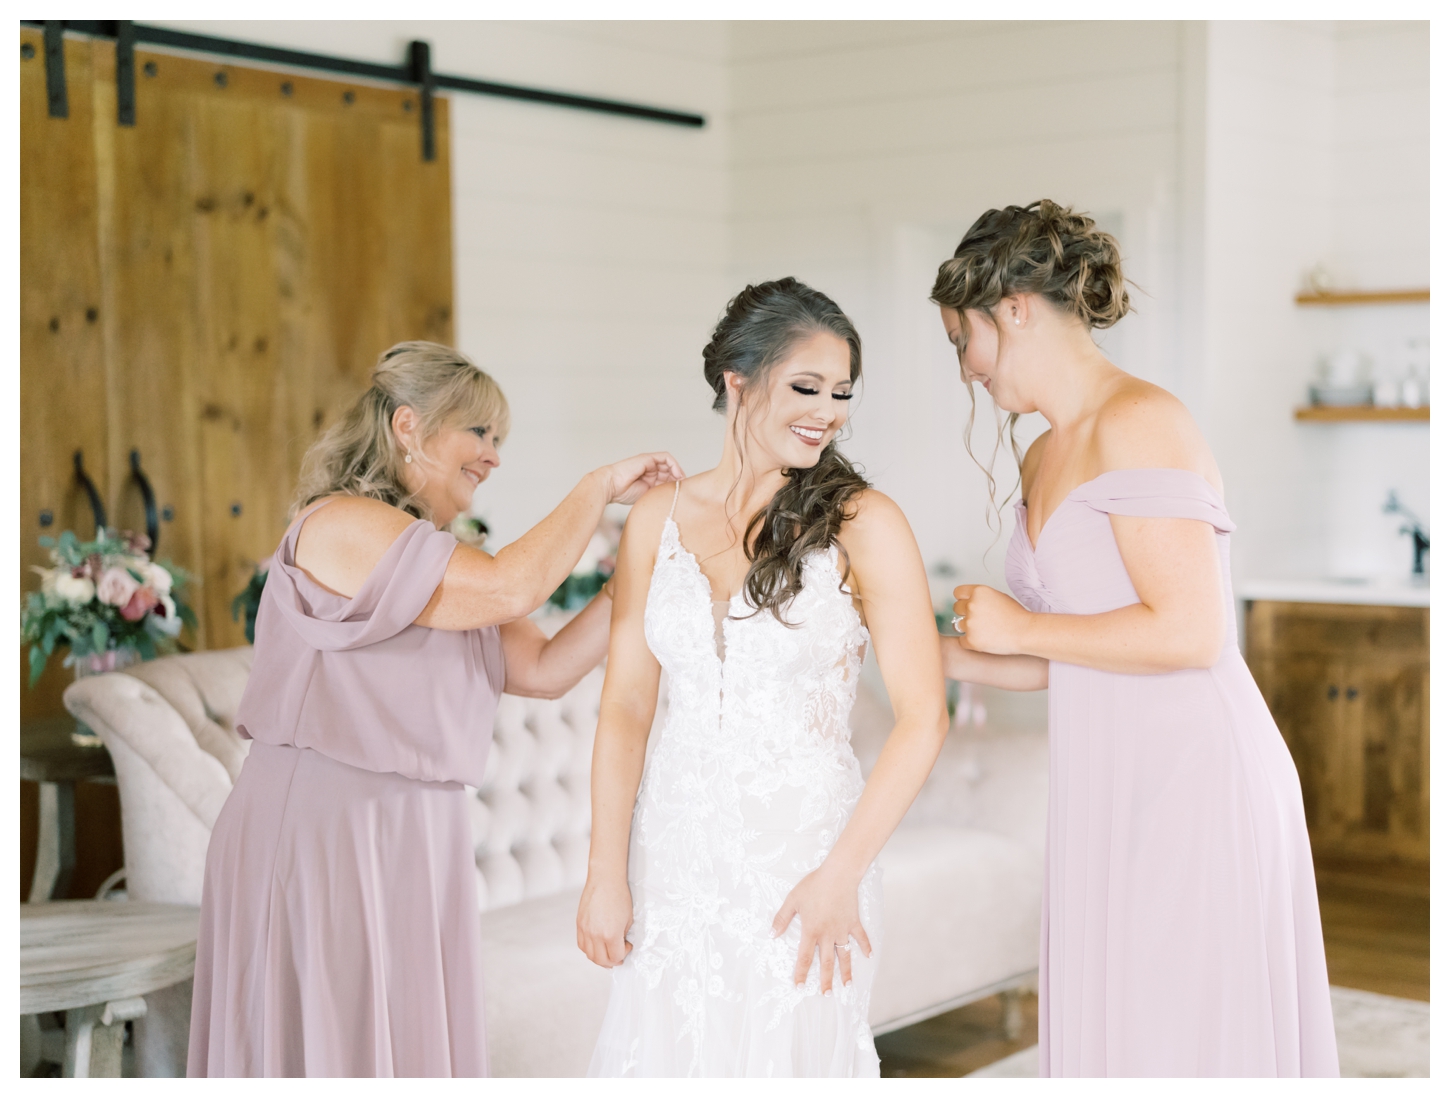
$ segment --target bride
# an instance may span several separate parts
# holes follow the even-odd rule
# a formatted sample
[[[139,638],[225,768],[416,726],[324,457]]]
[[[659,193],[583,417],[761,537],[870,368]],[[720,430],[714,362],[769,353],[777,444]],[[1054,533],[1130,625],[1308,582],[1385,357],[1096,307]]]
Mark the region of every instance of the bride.
[[[723,458],[715,469],[645,494],[629,516],[619,554],[606,679],[593,757],[591,852],[577,923],[579,947],[594,963],[614,969],[610,1002],[589,1073],[598,1076],[877,1076],[880,1067],[868,1023],[869,996],[880,942],[881,882],[874,860],[924,782],[947,732],[942,667],[924,568],[910,528],[896,505],[869,485],[834,447],[860,367],[860,340],[850,320],[824,295],[788,278],[745,288],[728,306],[704,352],[706,378],[727,421]],[[873,642],[897,721],[868,783],[862,780],[847,724],[868,636]],[[645,765],[662,667],[669,672],[668,718]]]

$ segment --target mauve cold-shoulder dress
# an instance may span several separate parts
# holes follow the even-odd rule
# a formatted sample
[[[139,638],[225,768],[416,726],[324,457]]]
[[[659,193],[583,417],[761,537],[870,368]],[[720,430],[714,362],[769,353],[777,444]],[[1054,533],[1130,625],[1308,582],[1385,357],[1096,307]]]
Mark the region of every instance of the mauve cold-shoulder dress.
[[[1112,471],[1077,487],[1046,521],[1033,550],[1020,501],[1007,559],[1008,585],[1028,610],[1093,615],[1139,602],[1117,547],[1109,515],[1188,518],[1209,523],[1217,533],[1227,629],[1222,653],[1213,668],[1130,676],[1052,661],[1049,674],[1050,797],[1039,980],[1040,1075],[1049,1076],[1337,1076],[1338,1064],[1314,875],[1298,776],[1287,748],[1237,646],[1228,557],[1232,524],[1219,496],[1202,477],[1179,469]]]
[[[257,619],[254,664],[236,717],[238,731],[254,741],[244,767],[214,826],[207,857],[195,975],[188,1072],[192,1076],[481,1076],[487,1073],[476,876],[465,786],[481,784],[505,668],[497,628],[447,632],[413,625],[441,581],[457,540],[420,520],[401,533],[351,600],[324,590],[293,565],[298,522],[287,532],[271,561]]]

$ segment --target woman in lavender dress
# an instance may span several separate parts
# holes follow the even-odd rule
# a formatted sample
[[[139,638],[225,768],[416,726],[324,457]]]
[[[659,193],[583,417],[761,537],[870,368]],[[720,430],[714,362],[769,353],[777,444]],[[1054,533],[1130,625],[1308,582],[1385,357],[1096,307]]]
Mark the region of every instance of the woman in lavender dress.
[[[1119,320],[1129,308],[1116,242],[1086,217],[1045,201],[984,213],[940,269],[933,293],[966,383],[979,382],[1008,413],[1041,412],[1051,425],[1021,461],[1022,491],[1006,564],[1016,600],[983,585],[957,588],[958,640],[944,640],[946,672],[954,678],[1017,689],[1049,689],[1050,797],[1040,972],[1040,1073],[1053,1076],[1334,1076],[1338,1067],[1314,877],[1298,779],[1291,757],[1237,648],[1228,558],[1230,521],[1215,460],[1185,408],[1167,392],[1122,372],[1103,356],[1090,334]]]
[[[257,621],[254,665],[237,714],[237,731],[253,741],[247,761],[215,825],[208,853],[196,963],[188,1074],[220,1076],[473,1076],[487,1074],[476,883],[465,786],[482,784],[499,693],[557,697],[602,658],[607,644],[609,597],[602,595],[550,641],[525,616],[540,605],[579,559],[608,502],[632,502],[649,488],[683,475],[668,454],[643,455],[590,473],[546,519],[495,557],[461,544],[445,529],[500,460],[496,448],[508,428],[508,408],[496,383],[455,350],[415,341],[383,353],[367,392],[306,456],[294,519],[272,560]]]

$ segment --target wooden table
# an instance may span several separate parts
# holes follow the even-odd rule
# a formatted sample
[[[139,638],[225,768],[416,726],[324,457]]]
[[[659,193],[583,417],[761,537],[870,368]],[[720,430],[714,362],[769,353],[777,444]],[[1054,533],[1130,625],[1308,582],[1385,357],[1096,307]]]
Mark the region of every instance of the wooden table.
[[[186,980],[193,975],[200,910],[190,906],[126,901],[61,901],[20,905],[20,1014],[65,1011],[66,1023],[63,1074],[68,1077],[120,1076],[124,1021],[145,1015],[144,995]]]
[[[69,715],[24,721],[21,725],[20,767],[22,780],[38,782],[40,790],[36,861],[30,894],[31,902],[45,901],[67,892],[75,863],[74,785],[78,781],[114,782],[114,766],[105,746],[86,746],[76,743],[73,735],[83,727]]]

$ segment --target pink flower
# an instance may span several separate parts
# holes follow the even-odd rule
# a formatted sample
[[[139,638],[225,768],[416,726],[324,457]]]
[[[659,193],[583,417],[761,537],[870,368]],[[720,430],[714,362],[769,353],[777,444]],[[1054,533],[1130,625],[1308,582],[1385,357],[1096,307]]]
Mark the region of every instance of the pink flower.
[[[125,620],[133,622],[140,621],[157,606],[160,600],[156,593],[149,588],[137,585],[129,600],[121,609],[121,615]]]
[[[97,582],[97,597],[104,603],[123,608],[129,605],[140,586],[134,578],[124,569],[114,567],[105,570]],[[139,616],[127,620],[139,620]]]

